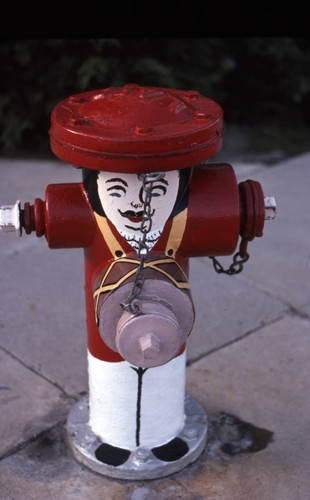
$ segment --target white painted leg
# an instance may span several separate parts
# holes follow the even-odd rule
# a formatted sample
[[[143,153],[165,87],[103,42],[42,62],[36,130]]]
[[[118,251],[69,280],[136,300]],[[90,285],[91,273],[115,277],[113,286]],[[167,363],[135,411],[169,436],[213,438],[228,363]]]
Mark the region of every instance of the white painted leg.
[[[163,366],[141,370],[125,361],[116,363],[102,361],[88,354],[89,370],[89,400],[90,410],[89,421],[92,431],[103,441],[117,447],[133,450],[138,447],[154,448],[170,441],[180,432],[184,425],[185,368],[186,356],[185,351],[184,353]]]
[[[121,479],[139,480],[160,478],[179,471],[198,458],[205,446],[207,434],[207,421],[205,411],[197,401],[185,392],[185,363],[186,357],[185,353],[162,366],[144,370],[131,366],[128,362],[110,363],[101,361],[89,354],[89,393],[74,405],[68,417],[67,426],[68,440],[74,455],[81,463],[100,474]]]

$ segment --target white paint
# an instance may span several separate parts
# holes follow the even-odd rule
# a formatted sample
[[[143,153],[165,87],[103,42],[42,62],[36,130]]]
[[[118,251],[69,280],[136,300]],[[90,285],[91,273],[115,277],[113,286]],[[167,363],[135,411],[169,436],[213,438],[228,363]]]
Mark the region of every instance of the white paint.
[[[120,229],[119,232],[133,248],[137,251],[139,250],[139,242],[143,239],[143,235],[140,231],[139,234],[133,234],[125,232]],[[147,235],[145,243],[149,250],[151,250],[158,240],[162,233],[163,229],[163,226],[162,228],[149,232]],[[142,249],[140,254],[146,253],[146,250]]]
[[[12,232],[16,231],[19,236],[21,235],[20,218],[20,202],[19,200],[13,205],[4,205],[0,207],[0,230],[7,232]]]
[[[113,224],[119,232],[122,231],[130,235],[141,234],[140,229],[142,220],[141,216],[143,209],[143,193],[142,182],[135,173],[125,173],[105,172],[101,171],[98,176],[97,184],[99,197],[103,208],[107,217]],[[165,224],[173,208],[177,197],[179,184],[179,170],[165,172],[164,179],[153,182],[151,205],[152,231],[160,230]],[[130,215],[134,217],[129,219]]]
[[[271,197],[266,197],[264,198],[265,208],[265,220],[271,220],[275,219],[276,215],[276,203],[275,198]]]
[[[100,360],[88,353],[89,373],[89,385],[90,425],[94,433],[103,441],[115,446],[132,450],[137,449],[136,440],[138,375],[127,361],[112,363]],[[183,427],[184,423],[185,368],[186,352],[160,367],[149,368],[144,374],[143,378],[141,402],[140,437],[140,447],[152,448],[168,442],[176,436]]]

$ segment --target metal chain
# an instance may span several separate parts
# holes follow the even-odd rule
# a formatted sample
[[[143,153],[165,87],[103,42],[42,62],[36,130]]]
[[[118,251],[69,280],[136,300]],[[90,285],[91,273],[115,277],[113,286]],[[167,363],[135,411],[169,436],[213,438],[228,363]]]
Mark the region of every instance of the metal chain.
[[[164,178],[165,172],[156,172],[154,173],[143,173],[138,175],[138,179],[142,182],[142,187],[144,195],[143,198],[143,216],[139,231],[142,233],[142,237],[139,241],[139,247],[137,252],[140,263],[138,267],[133,285],[132,291],[126,303],[122,303],[121,305],[123,309],[137,315],[140,311],[139,305],[136,299],[139,297],[145,280],[144,267],[145,262],[148,260],[149,254],[149,250],[147,244],[146,245],[147,236],[150,232],[152,227],[152,217],[153,215],[151,206],[152,192],[154,183]]]
[[[122,303],[121,305],[123,309],[137,315],[140,311],[139,304],[137,300],[141,292],[145,280],[144,265],[149,256],[149,250],[147,244],[146,245],[147,236],[150,232],[152,227],[152,211],[151,204],[153,185],[156,182],[164,178],[165,174],[164,172],[157,172],[153,173],[143,173],[138,175],[138,179],[142,182],[142,187],[144,195],[143,200],[143,216],[139,231],[142,233],[142,237],[139,241],[139,245],[137,253],[139,260],[139,266],[137,270],[131,293],[126,303]],[[235,275],[240,273],[243,269],[244,263],[248,261],[250,257],[246,250],[248,241],[244,239],[242,239],[240,244],[239,251],[234,255],[232,264],[226,270],[222,265],[213,255],[209,257],[213,262],[214,269],[219,274],[223,273],[229,275]]]
[[[232,264],[225,270],[222,264],[213,256],[208,257],[213,261],[213,265],[216,272],[220,274],[223,273],[229,275],[235,275],[240,273],[243,269],[243,264],[249,260],[249,255],[246,250],[247,240],[242,239],[240,244],[239,251],[234,255]]]

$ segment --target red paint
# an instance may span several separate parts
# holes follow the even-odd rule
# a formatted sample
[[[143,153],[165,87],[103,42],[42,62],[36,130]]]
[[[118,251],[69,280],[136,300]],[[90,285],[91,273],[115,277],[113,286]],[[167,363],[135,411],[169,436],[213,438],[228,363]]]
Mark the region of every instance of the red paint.
[[[129,215],[125,215],[125,216],[129,221],[134,223],[139,222],[141,223],[143,219],[143,217],[141,216],[135,216]]]
[[[69,248],[86,247],[91,241],[93,237],[95,225],[95,221],[82,185],[83,184],[77,183],[61,184],[49,185],[46,190],[45,207],[45,234],[50,248]]]
[[[213,164],[203,167],[197,167],[193,169],[193,174],[190,186],[190,201],[188,209],[189,213],[188,215],[189,219],[185,232],[182,244],[182,251],[186,256],[191,257],[210,255],[228,255],[233,253],[236,247],[238,240],[240,228],[240,201],[237,181],[233,168],[227,164]]]
[[[204,161],[218,152],[221,146],[224,127],[222,109],[218,104],[194,91],[186,91],[162,88],[143,87],[133,84],[118,88],[111,88],[89,92],[72,96],[58,104],[52,112],[50,135],[51,147],[56,155],[68,163],[92,169],[121,172],[149,172],[161,170],[166,171],[188,167]]]
[[[264,196],[261,185],[257,181],[247,180],[239,184],[240,196],[242,202],[241,206],[242,212],[242,224],[241,233],[243,237],[250,241],[257,237],[263,236],[263,231],[265,216],[265,209]]]
[[[240,252],[242,259],[247,254],[247,245],[248,241],[252,241],[255,237],[261,237],[263,234],[263,230],[265,218],[265,207],[263,190],[261,186],[257,181],[247,180],[239,184],[241,215],[241,225],[240,234],[243,240],[240,248]]]
[[[255,203],[249,199],[245,203],[240,197],[237,181],[232,167],[226,164],[210,165],[206,167],[198,167],[194,169],[190,189],[187,223],[181,244],[175,258],[187,272],[189,257],[212,255],[228,255],[235,251],[242,223],[246,218],[248,227],[258,227],[261,223],[260,219],[250,221],[254,216],[253,207]],[[103,343],[96,324],[93,297],[94,283],[98,275],[115,257],[111,253],[98,228],[92,211],[81,183],[48,185],[45,204],[36,202],[36,213],[35,227],[42,225],[42,220],[45,219],[45,235],[51,248],[83,247],[85,251],[85,283],[88,339],[90,352],[98,358],[116,362],[123,359]],[[164,254],[173,221],[168,221],[161,237],[153,248],[151,253]],[[121,246],[129,256],[136,257],[134,250],[119,234],[111,223],[107,222],[116,239],[120,241]],[[250,215],[245,212],[248,205],[252,207]],[[247,191],[248,196],[251,191]]]
[[[51,146],[56,155],[68,163],[92,169],[120,172],[168,171],[193,166],[208,159],[220,149],[223,130],[222,110],[217,104],[194,91],[183,91],[168,89],[145,88],[134,85],[128,85],[122,88],[113,88],[76,95],[58,104],[52,113]],[[227,164],[210,165],[193,167],[185,230],[174,258],[188,274],[188,261],[189,257],[228,255],[234,253],[240,235],[247,241],[262,235],[264,220],[264,198],[260,184],[249,180],[238,185],[233,168]],[[85,284],[88,342],[90,353],[100,359],[114,362],[122,360],[120,355],[109,348],[102,340],[97,327],[93,295],[94,287],[99,274],[116,258],[127,257],[137,258],[137,254],[107,219],[107,224],[119,247],[112,253],[98,226],[82,183],[52,184],[47,187],[45,202],[36,198],[34,206],[25,205],[24,215],[26,232],[36,231],[37,236],[45,235],[51,248],[84,247],[85,261]],[[171,255],[167,244],[174,220],[168,220],[160,237],[150,253],[162,256]],[[129,220],[138,221],[130,215]]]

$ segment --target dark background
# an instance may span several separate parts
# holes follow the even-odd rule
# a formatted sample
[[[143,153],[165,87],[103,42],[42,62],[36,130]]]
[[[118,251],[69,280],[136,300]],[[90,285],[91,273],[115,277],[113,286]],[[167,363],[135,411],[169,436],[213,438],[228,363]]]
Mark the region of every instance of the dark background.
[[[39,38],[9,38],[0,43],[0,154],[7,157],[27,156],[53,157],[49,147],[50,114],[54,106],[61,100],[75,93],[129,83],[196,90],[218,102],[224,108],[224,118],[227,125],[233,124],[247,129],[250,133],[252,151],[283,150],[286,155],[295,154],[309,149],[310,113],[310,43],[308,38],[289,36],[270,36],[184,37],[110,36],[106,38],[67,38],[63,37]]]

